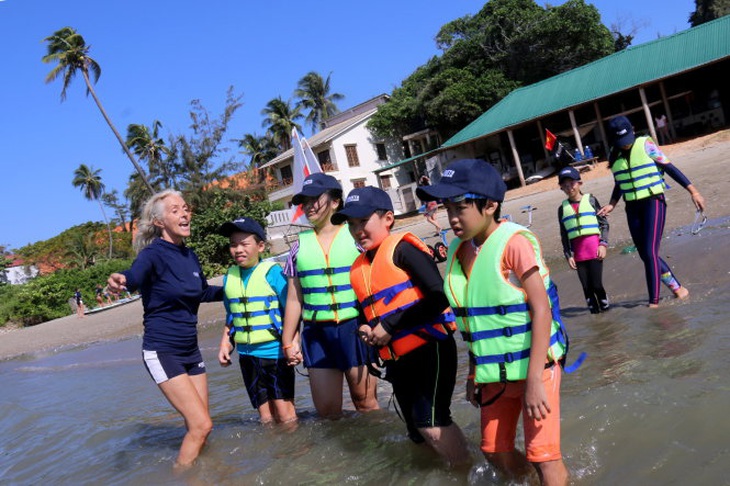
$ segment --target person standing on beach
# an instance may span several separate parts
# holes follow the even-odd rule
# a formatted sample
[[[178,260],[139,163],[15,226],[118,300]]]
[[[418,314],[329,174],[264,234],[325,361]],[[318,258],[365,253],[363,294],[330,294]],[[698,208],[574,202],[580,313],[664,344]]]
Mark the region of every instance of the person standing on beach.
[[[84,305],[80,288],[77,288],[74,294],[74,298],[76,303],[76,307],[77,317],[79,318],[83,318],[84,316],[84,312],[85,310]]]
[[[668,265],[658,254],[665,223],[666,213],[665,185],[663,175],[667,174],[689,192],[697,211],[705,212],[705,201],[702,195],[682,172],[670,162],[651,138],[646,136],[636,137],[630,120],[624,116],[617,116],[609,121],[609,134],[613,145],[609,158],[609,164],[614,177],[615,183],[610,202],[598,211],[597,216],[606,216],[612,212],[620,198],[624,199],[628,225],[632,239],[645,266],[645,274],[649,295],[649,308],[658,307],[661,283],[667,286],[677,298],[683,299],[689,296],[689,291],[682,286]]]
[[[303,361],[308,371],[313,403],[320,417],[337,418],[342,414],[343,377],[347,382],[353,403],[358,412],[371,411],[379,408],[376,396],[377,379],[368,373],[367,365],[375,359],[370,349],[357,338],[357,300],[350,283],[350,267],[360,253],[346,226],[333,224],[329,219],[342,205],[342,187],[333,176],[315,172],[304,179],[302,189],[291,201],[300,205],[313,229],[301,232],[297,243],[292,246],[284,271],[288,279],[288,290],[282,344],[289,364],[294,366]],[[301,340],[296,337],[302,320]]]
[[[224,367],[231,365],[231,354],[236,348],[239,363],[245,386],[252,405],[259,413],[262,424],[281,423],[290,423],[297,420],[294,403],[295,377],[294,368],[288,365],[281,346],[282,317],[284,313],[287,295],[287,281],[281,266],[272,261],[261,262],[260,256],[265,250],[266,235],[263,227],[254,219],[247,217],[224,223],[217,233],[229,238],[229,249],[235,264],[228,269],[224,279],[226,319],[218,355],[219,364]]]
[[[609,309],[609,302],[602,281],[603,262],[608,244],[609,223],[605,216],[596,216],[601,206],[596,198],[591,194],[583,194],[581,190],[582,183],[580,173],[574,167],[566,167],[558,173],[559,186],[567,197],[558,209],[558,218],[563,251],[570,267],[577,271],[588,307],[593,315]]]
[[[430,200],[432,201],[422,201],[425,207],[424,210],[424,214],[425,220],[435,227],[436,231],[436,236],[439,236],[442,230],[442,229],[436,219],[436,213],[438,209],[438,201]],[[428,186],[431,184],[430,179],[427,175],[423,175],[419,180],[419,187]]]
[[[561,319],[558,294],[542,255],[540,243],[535,235],[525,227],[499,219],[506,186],[500,174],[487,162],[477,159],[461,159],[449,165],[436,185],[417,189],[419,198],[441,199],[445,204],[451,228],[458,237],[450,244],[443,287],[469,351],[469,372],[466,385],[466,399],[481,411],[481,449],[486,459],[510,480],[522,482],[533,465],[543,485],[566,485],[569,474],[562,459],[560,436],[560,389],[563,363],[567,349],[567,335]],[[515,449],[515,438],[520,414],[524,431],[525,454]]]
[[[672,139],[668,124],[666,115],[662,113],[658,118],[655,118],[655,123],[660,144],[665,145],[669,143],[672,143]]]
[[[143,209],[134,243],[138,255],[129,270],[111,275],[107,282],[112,291],[141,290],[144,311],[143,360],[149,373],[171,405],[183,416],[187,430],[176,461],[176,467],[190,467],[198,456],[213,426],[209,411],[206,369],[198,344],[197,327],[197,312],[201,302],[222,301],[224,288],[208,285],[196,254],[184,244],[184,239],[190,236],[191,211],[179,191],[165,190],[154,195],[147,201]]]

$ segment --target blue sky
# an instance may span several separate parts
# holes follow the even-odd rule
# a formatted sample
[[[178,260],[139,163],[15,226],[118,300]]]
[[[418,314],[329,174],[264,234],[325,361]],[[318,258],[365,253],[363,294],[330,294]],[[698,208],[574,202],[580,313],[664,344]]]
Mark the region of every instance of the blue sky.
[[[108,190],[117,189],[121,195],[133,168],[90,97],[86,98],[83,78],[77,77],[69,88],[66,102],[60,103],[61,80],[48,85],[43,82],[52,66],[40,62],[46,51],[42,40],[64,26],[72,26],[84,37],[103,72],[95,88],[111,118],[124,137],[129,123],[151,124],[156,119],[163,123],[162,135],[188,133],[190,100],[199,99],[214,117],[221,113],[229,85],[242,95],[243,104],[230,125],[229,138],[238,138],[249,132],[263,133],[260,111],[272,97],[290,98],[298,80],[310,70],[332,75],[332,89],[347,96],[339,105],[343,109],[398,87],[403,79],[438,52],[433,39],[442,25],[461,16],[478,12],[485,2],[476,0],[424,1],[411,0],[352,2],[337,0],[316,0],[311,2],[222,0],[198,1],[0,0],[0,58],[4,67],[0,95],[0,164],[3,182],[0,191],[0,245],[15,248],[52,237],[77,224],[102,220],[97,203],[85,200],[79,190],[71,186],[74,171],[82,162],[99,170]],[[694,0],[593,0],[607,26],[620,21],[625,31],[635,25],[639,30],[634,45],[689,28],[687,19],[694,6]],[[235,152],[235,144],[226,144]]]

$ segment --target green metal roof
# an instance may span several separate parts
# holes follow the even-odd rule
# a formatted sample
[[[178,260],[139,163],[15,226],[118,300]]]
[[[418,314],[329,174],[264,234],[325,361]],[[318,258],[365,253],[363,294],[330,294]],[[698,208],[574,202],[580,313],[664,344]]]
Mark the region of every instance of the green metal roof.
[[[575,69],[513,91],[490,109],[443,144],[441,149],[465,143],[544,116],[652,82],[720,60],[730,55],[730,15],[715,20],[670,36],[628,48]]]
[[[416,160],[420,158],[426,157],[431,154],[438,151],[438,149],[433,149],[433,150],[410,157],[386,166],[376,169],[371,172],[375,173],[379,173],[388,170],[396,168],[405,164]]]

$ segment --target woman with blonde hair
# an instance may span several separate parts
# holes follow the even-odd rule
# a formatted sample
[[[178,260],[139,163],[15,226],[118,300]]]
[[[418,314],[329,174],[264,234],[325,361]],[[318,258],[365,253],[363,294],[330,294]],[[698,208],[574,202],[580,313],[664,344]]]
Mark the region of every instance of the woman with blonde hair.
[[[184,239],[190,236],[191,211],[179,191],[166,190],[152,196],[145,204],[133,246],[138,254],[130,269],[110,276],[107,282],[113,291],[140,290],[144,309],[143,359],[147,370],[171,405],[183,416],[187,430],[176,461],[176,466],[189,466],[197,458],[212,428],[212,422],[209,414],[206,369],[198,346],[197,331],[197,312],[201,302],[222,301],[223,288],[208,285],[196,254],[184,244]]]

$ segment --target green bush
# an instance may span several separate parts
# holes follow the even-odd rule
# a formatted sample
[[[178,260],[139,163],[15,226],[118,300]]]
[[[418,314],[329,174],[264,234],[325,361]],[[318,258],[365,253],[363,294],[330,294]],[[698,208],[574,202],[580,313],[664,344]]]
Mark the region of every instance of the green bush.
[[[87,306],[91,306],[95,299],[95,288],[97,284],[105,285],[108,276],[112,273],[129,268],[132,260],[109,260],[83,270],[73,269],[60,270],[50,275],[38,277],[23,285],[17,286],[5,286],[0,290],[3,304],[0,308],[0,318],[4,324],[10,321],[26,326],[34,325],[71,314],[69,302],[77,288],[81,290],[82,297]]]

